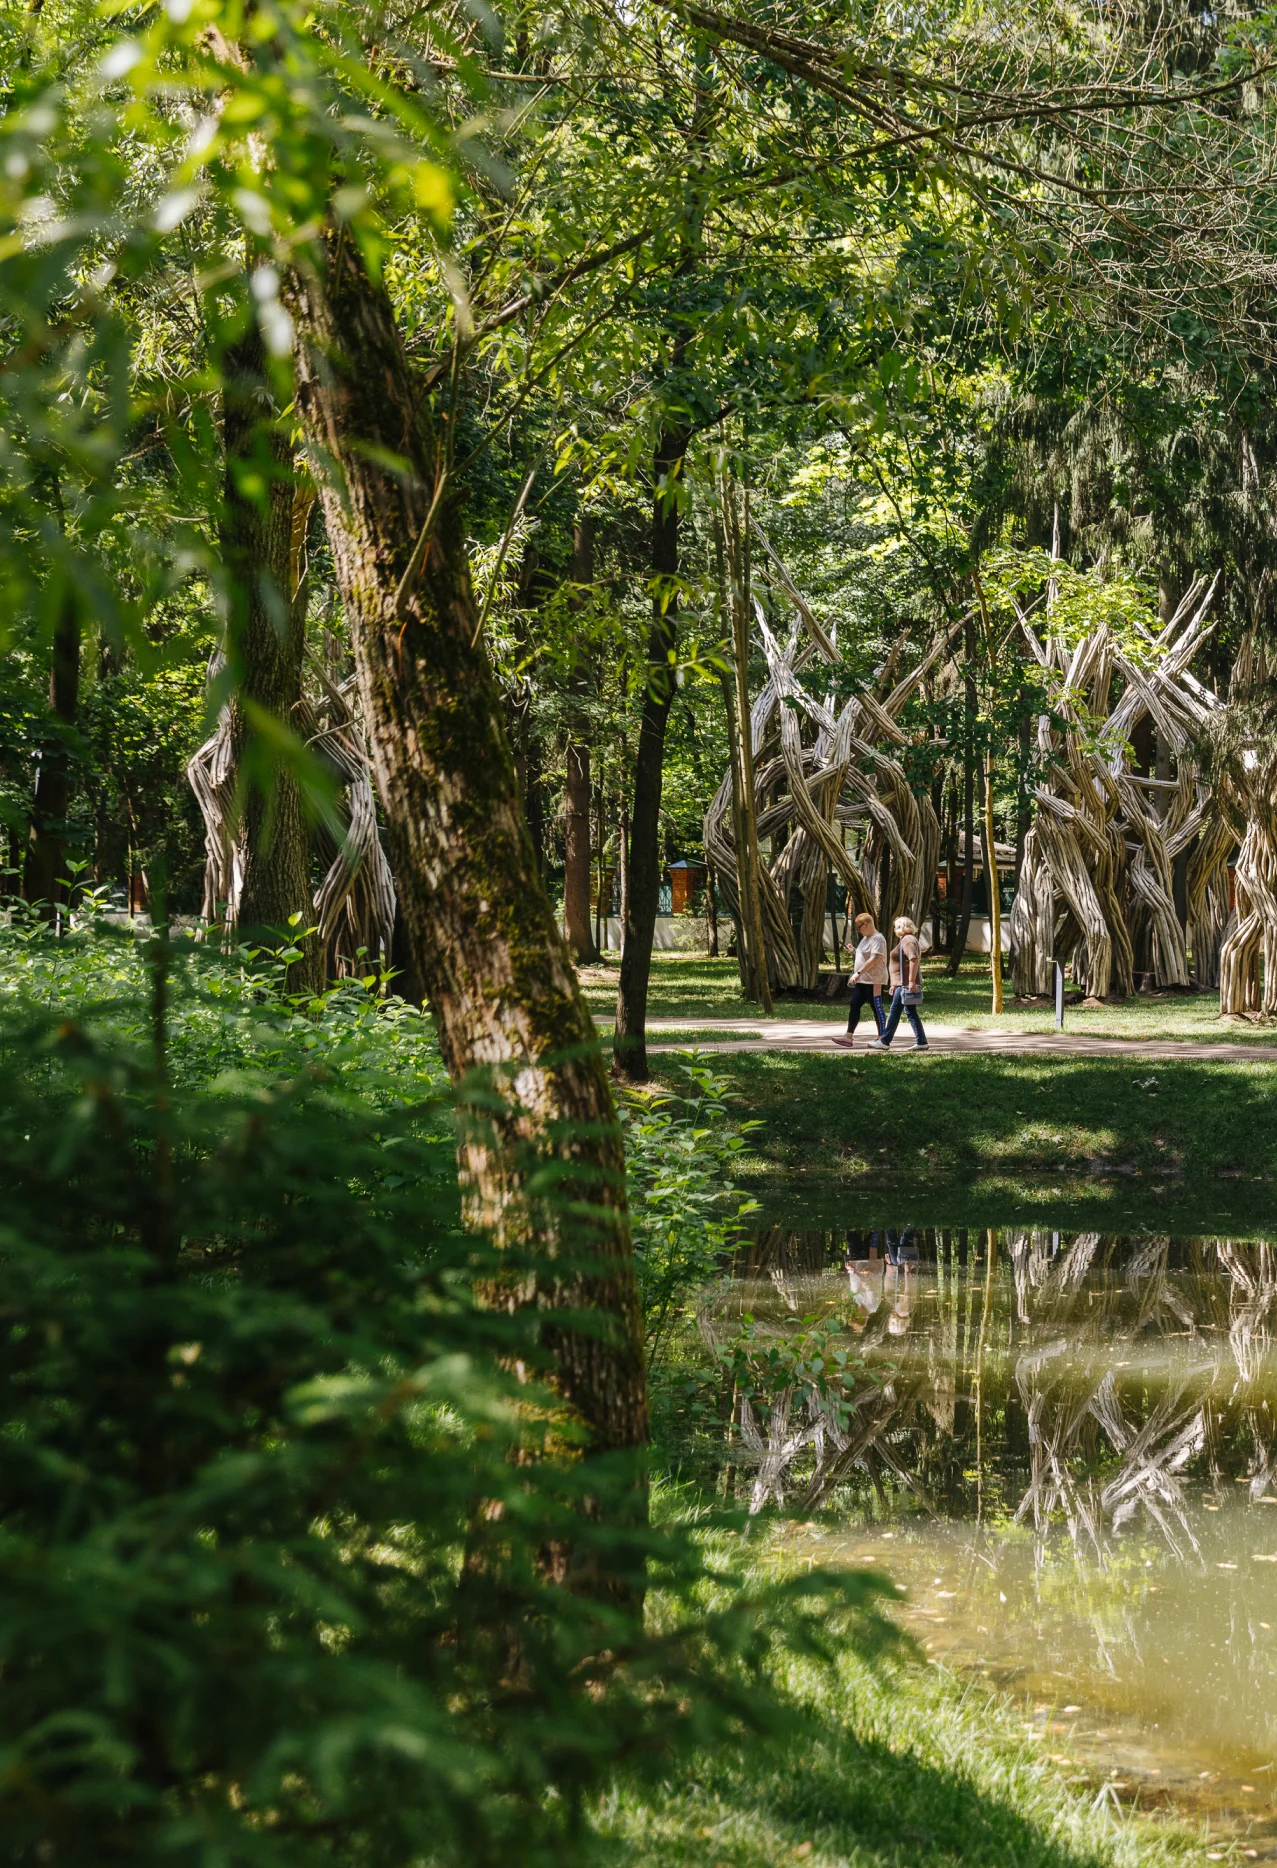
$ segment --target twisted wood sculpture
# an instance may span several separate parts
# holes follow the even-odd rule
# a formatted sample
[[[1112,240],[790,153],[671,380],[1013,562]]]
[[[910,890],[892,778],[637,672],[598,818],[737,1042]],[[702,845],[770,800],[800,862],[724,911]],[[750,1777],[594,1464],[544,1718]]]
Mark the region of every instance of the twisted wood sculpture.
[[[1223,702],[1188,671],[1190,662],[1212,628],[1205,620],[1218,583],[1198,579],[1159,634],[1143,631],[1151,654],[1145,666],[1125,652],[1104,625],[1071,647],[1049,634],[1043,644],[1022,611],[1019,624],[1045,676],[1053,714],[1038,718],[1037,749],[1043,776],[1035,792],[1036,821],[1028,833],[1011,927],[1015,990],[1021,997],[1048,993],[1057,957],[1069,965],[1073,981],[1095,1000],[1132,992],[1135,972],[1147,973],[1158,987],[1189,986],[1189,948],[1197,985],[1215,985],[1227,913],[1227,862],[1236,839],[1217,795],[1200,770],[1197,747]],[[1131,769],[1131,734],[1147,718],[1178,763],[1175,779],[1146,778]],[[1185,857],[1186,928],[1174,900],[1174,866]],[[1115,675],[1122,683],[1120,699],[1111,701]]]
[[[950,637],[942,636],[923,659],[881,699],[866,689],[836,710],[833,695],[814,699],[800,678],[808,667],[839,663],[839,653],[759,533],[798,616],[788,640],[782,647],[756,600],[755,615],[768,666],[768,679],[752,706],[749,724],[759,840],[773,839],[773,859],[759,869],[768,978],[773,990],[815,987],[823,949],[828,883],[831,872],[847,891],[849,915],[872,909],[886,924],[902,913],[921,923],[930,904],[942,833],[929,797],[917,798],[895,753],[907,740],[897,720],[906,702],[946,650]],[[741,913],[731,771],[727,772],[704,818],[704,847],[739,931]],[[858,849],[847,848],[846,831],[858,832]],[[804,627],[810,640],[799,648]]]
[[[390,955],[396,908],[394,881],[379,835],[368,755],[352,678],[334,685],[321,670],[315,670],[320,694],[301,703],[297,725],[320,762],[338,782],[336,819],[316,825],[313,852],[325,870],[312,902],[328,979],[362,972]],[[235,794],[236,780],[229,708],[223,709],[215,732],[191,759],[186,771],[205,823],[206,853],[202,915],[207,922],[234,928],[239,918],[244,865]],[[220,671],[220,659],[211,668],[210,679]]]
[[[1234,668],[1229,705],[1238,714],[1240,733],[1219,746],[1216,767],[1217,784],[1234,835],[1241,840],[1236,863],[1236,906],[1221,946],[1219,975],[1221,1015],[1248,1017],[1277,1015],[1277,739],[1270,719],[1255,718],[1254,711],[1270,690],[1277,670],[1272,651],[1252,633],[1243,642]]]

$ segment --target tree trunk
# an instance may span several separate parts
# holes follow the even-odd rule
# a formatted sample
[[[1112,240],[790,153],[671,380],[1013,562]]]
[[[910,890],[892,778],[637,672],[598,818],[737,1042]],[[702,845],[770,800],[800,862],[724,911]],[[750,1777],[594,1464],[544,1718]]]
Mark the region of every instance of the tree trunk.
[[[565,878],[564,901],[565,935],[577,964],[592,964],[599,958],[590,919],[590,875],[591,853],[590,824],[591,787],[589,746],[573,740],[567,746],[567,774],[565,804]]]
[[[594,922],[595,945],[601,958],[608,941],[607,921],[610,914],[610,893],[608,901],[604,899],[605,889],[606,847],[607,842],[604,793],[601,783],[597,790],[596,809],[597,893]]]
[[[660,883],[660,814],[665,736],[675,688],[672,664],[678,633],[679,513],[676,487],[683,468],[689,438],[685,428],[663,428],[655,449],[651,564],[655,581],[652,622],[648,642],[647,689],[640,723],[628,857],[628,897],[623,918],[623,945],[614,1038],[613,1067],[618,1078],[644,1083],[649,1077],[645,1040],[646,1011]]]
[[[715,895],[715,877],[713,865],[706,863],[706,899],[707,945],[708,958],[719,958],[719,940],[717,910]]]
[[[620,942],[622,957],[624,953],[629,912],[630,892],[630,818],[628,805],[622,795],[620,804],[617,834],[619,881],[618,918],[620,926]]]
[[[590,876],[591,854],[590,821],[591,792],[590,747],[580,731],[582,722],[577,721],[577,735],[568,741],[566,763],[564,909],[565,935],[577,964],[593,964],[599,956],[590,921]],[[588,589],[594,582],[594,522],[590,514],[579,515],[574,529],[572,577],[579,590]],[[584,674],[578,669],[573,680],[574,687],[581,688]]]
[[[648,1439],[642,1328],[630,1244],[621,1136],[594,1028],[542,882],[520,800],[498,687],[479,633],[456,488],[447,480],[446,426],[424,384],[411,373],[387,292],[369,280],[353,240],[330,230],[326,279],[298,278],[291,293],[298,336],[297,405],[312,459],[324,470],[321,492],[337,578],[346,610],[405,922],[451,1077],[480,1090],[459,1100],[458,1159],[467,1219],[503,1243],[530,1246],[542,1254],[534,1294],[539,1303],[591,1312],[604,1328],[547,1325],[559,1389],[599,1449],[639,1449]],[[644,1518],[646,1491],[636,1462],[625,1516]],[[613,1592],[632,1600],[632,1587],[617,1581]]]
[[[1028,714],[1022,716],[1018,724],[1018,749],[1015,881],[1018,890],[1023,866],[1025,841],[1032,821],[1028,782],[1028,771],[1031,748],[1032,721]]]
[[[959,921],[948,969],[950,976],[957,976],[965,949],[971,917],[975,850],[975,758],[974,735],[977,706],[972,628],[968,623],[965,642],[966,662],[964,700],[964,820],[965,854],[963,888]]]
[[[81,650],[81,622],[78,596],[69,587],[63,595],[54,632],[50,690],[53,736],[42,753],[34,794],[28,849],[24,869],[24,895],[28,903],[39,904],[44,917],[53,920],[61,892],[67,814],[70,801],[70,737],[77,725]]]
[[[1003,979],[1001,941],[1001,914],[999,880],[997,864],[992,790],[993,778],[992,755],[986,752],[983,775],[983,835],[985,871],[989,897],[990,952],[992,1013],[999,1016],[1003,1010]]]
[[[290,728],[301,696],[305,624],[304,574],[294,603],[295,554],[293,480],[288,439],[270,405],[263,340],[256,323],[225,351],[223,417],[225,460],[220,546],[230,588],[226,654],[237,686],[231,703],[231,727],[240,798],[236,840],[242,852],[243,880],[236,923],[244,934],[288,939],[290,916],[302,915],[298,936],[311,925],[313,911],[309,833],[296,774],[271,756],[268,720]],[[317,990],[323,985],[320,945],[314,935],[297,940],[304,956],[290,971],[290,983],[296,990]]]
[[[748,661],[750,582],[748,493],[743,516],[736,510],[734,482],[726,474],[720,478],[720,506],[729,586],[728,601],[731,624],[736,726],[735,749],[739,767],[739,802],[738,885],[741,902],[742,924],[748,955],[748,997],[761,1005],[766,1017],[774,1016],[764,937],[760,872],[761,868],[754,775],[751,711],[748,688]]]

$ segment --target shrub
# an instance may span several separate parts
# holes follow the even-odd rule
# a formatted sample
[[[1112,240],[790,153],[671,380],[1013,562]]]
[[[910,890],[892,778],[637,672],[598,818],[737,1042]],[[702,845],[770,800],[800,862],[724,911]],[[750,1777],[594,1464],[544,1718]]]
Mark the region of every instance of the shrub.
[[[495,1274],[495,1255],[459,1228],[451,1138],[438,1106],[353,1090],[338,1064],[306,1062],[312,1023],[263,1009],[277,1067],[227,1070],[209,1083],[170,1069],[167,949],[154,943],[150,1003],[130,1002],[127,976],[107,1002],[50,992],[40,1016],[0,1020],[0,1177],[7,1192],[0,1233],[0,1829],[6,1860],[102,1868],[116,1862],[204,1867],[569,1861],[588,1845],[587,1800],[621,1767],[659,1766],[670,1750],[765,1726],[780,1715],[765,1685],[769,1652],[782,1637],[818,1643],[832,1585],[818,1577],[747,1595],[701,1566],[693,1542],[631,1524],[612,1500],[633,1497],[632,1471],[581,1453],[551,1397],[508,1371],[538,1369],[537,1317],[480,1307],[472,1291]],[[541,1552],[568,1542],[595,1570],[646,1572],[666,1593],[660,1625],[550,1583]],[[186,1043],[204,1016],[177,994]],[[224,1054],[251,1057],[256,1040],[241,1030]],[[851,1578],[837,1599],[855,1609],[867,1591]]]

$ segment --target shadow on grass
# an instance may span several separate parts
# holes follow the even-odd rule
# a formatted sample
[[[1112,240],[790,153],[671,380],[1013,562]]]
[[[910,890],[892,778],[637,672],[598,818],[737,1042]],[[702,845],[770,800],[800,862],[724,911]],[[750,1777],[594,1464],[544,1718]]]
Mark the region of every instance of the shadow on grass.
[[[878,1693],[873,1708],[851,1705],[849,1717],[871,1728],[885,1718],[889,1728],[859,1733],[831,1706],[821,1737],[721,1760],[703,1760],[654,1801],[623,1795],[610,1812],[604,1828],[621,1843],[620,1859],[635,1868],[677,1868],[694,1862],[733,1868],[771,1868],[778,1862],[805,1861],[813,1868],[1005,1868],[1111,1868],[1115,1860],[1153,1864],[1181,1859],[1180,1840],[1139,1823],[1115,1851],[1102,1821],[1047,1767],[1015,1750],[997,1709],[903,1685],[892,1706]]]
[[[907,1214],[918,1223],[970,1224],[1045,1223],[1054,1215],[1109,1230],[1225,1231],[1277,1223],[1277,1064],[1177,1063],[980,1055],[851,1060],[845,1055],[759,1054],[714,1059],[715,1070],[729,1082],[738,1116],[760,1120],[744,1170],[752,1192],[780,1219],[801,1208],[829,1219]]]

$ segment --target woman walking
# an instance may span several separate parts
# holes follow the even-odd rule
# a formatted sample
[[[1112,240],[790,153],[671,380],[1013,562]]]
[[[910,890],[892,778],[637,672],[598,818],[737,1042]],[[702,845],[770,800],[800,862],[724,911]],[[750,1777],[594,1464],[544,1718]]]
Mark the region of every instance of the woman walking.
[[[926,1034],[917,1009],[923,998],[921,974],[921,950],[915,923],[907,917],[899,917],[893,923],[898,945],[891,952],[889,964],[889,979],[892,995],[885,1028],[870,1048],[889,1049],[903,1012],[907,1016],[915,1037],[915,1049],[929,1049]]]
[[[858,939],[851,978],[850,1008],[846,1036],[832,1038],[833,1043],[844,1048],[852,1048],[862,1008],[867,1002],[871,1006],[879,1038],[884,1031],[884,1016],[882,1006],[882,990],[888,976],[886,937],[876,929],[872,915],[863,912],[855,918],[854,924]]]

